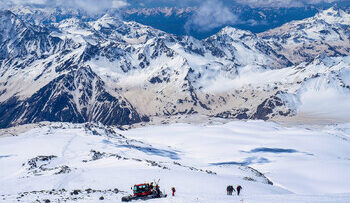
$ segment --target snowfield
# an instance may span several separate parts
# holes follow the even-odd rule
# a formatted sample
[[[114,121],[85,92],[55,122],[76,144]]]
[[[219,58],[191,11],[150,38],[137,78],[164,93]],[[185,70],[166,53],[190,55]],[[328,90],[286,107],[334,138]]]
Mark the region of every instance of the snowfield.
[[[52,202],[120,202],[121,197],[131,193],[130,187],[135,184],[160,180],[161,190],[170,195],[170,188],[174,186],[177,191],[175,197],[150,200],[146,202],[273,202],[350,202],[350,123],[324,126],[304,126],[298,125],[286,127],[278,123],[259,121],[235,121],[224,123],[219,120],[208,119],[206,123],[190,124],[182,123],[141,127],[125,130],[93,124],[45,123],[21,126],[0,130],[0,202],[44,202],[48,200]],[[228,184],[243,187],[241,196],[226,196],[226,188]]]

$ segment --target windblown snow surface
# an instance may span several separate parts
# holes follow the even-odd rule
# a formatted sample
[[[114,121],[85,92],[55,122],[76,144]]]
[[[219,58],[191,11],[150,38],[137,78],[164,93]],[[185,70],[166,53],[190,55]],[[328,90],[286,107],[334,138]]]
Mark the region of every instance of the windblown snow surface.
[[[189,124],[181,123],[141,127],[125,130],[93,124],[44,123],[21,126],[0,131],[0,202],[82,202],[121,202],[121,197],[131,193],[130,187],[135,184],[160,180],[161,190],[170,195],[170,187],[176,187],[176,197],[149,200],[146,202],[199,202],[290,203],[299,202],[303,203],[328,202],[346,203],[350,201],[350,124],[343,124],[320,126],[285,126],[273,122],[255,121],[218,122],[222,120],[209,120],[205,123]],[[239,185],[243,187],[241,196],[226,196],[226,185]]]

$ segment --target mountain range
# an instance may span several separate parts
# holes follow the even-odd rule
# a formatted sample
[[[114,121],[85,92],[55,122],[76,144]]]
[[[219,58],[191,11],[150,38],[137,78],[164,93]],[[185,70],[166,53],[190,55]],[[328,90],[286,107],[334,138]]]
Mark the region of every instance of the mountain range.
[[[85,21],[95,20],[101,17],[106,13],[117,18],[121,18],[126,21],[134,21],[163,31],[169,33],[177,35],[189,35],[199,39],[204,39],[217,33],[224,27],[228,25],[239,29],[248,30],[254,33],[259,33],[282,26],[284,24],[296,20],[300,20],[314,16],[320,11],[328,9],[333,6],[348,12],[350,6],[350,2],[346,1],[342,1],[330,3],[321,3],[313,4],[317,2],[298,7],[253,7],[232,1],[223,1],[225,8],[235,16],[235,20],[227,21],[223,23],[219,22],[215,27],[208,25],[205,29],[201,26],[197,27],[193,21],[195,16],[197,16],[201,13],[202,5],[190,1],[178,6],[175,2],[156,2],[152,0],[152,5],[143,4],[142,6],[130,5],[126,7],[118,9],[109,9],[103,12],[92,13],[82,9],[75,8],[45,7],[32,5],[22,6],[13,6],[8,9],[30,23],[39,25],[42,24],[46,25],[52,23],[56,23],[68,18],[76,17]]]
[[[285,24],[281,27],[257,34],[227,26],[213,36],[200,40],[190,36],[180,36],[168,33],[131,21],[124,21],[110,13],[98,18],[63,10],[51,12],[46,16],[22,7],[15,9],[0,11],[0,128],[21,124],[48,121],[58,121],[79,123],[88,122],[99,122],[110,125],[122,125],[148,121],[160,116],[189,115],[195,114],[225,118],[250,119],[278,119],[308,113],[318,116],[334,116],[348,119],[348,111],[350,99],[349,38],[350,14],[340,9],[332,8],[321,12],[310,18]],[[328,111],[322,105],[326,100]],[[38,23],[49,19],[46,24]]]

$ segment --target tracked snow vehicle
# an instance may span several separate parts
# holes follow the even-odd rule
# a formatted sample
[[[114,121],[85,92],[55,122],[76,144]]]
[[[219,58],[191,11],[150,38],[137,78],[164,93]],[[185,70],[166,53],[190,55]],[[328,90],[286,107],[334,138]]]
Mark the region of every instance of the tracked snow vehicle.
[[[133,195],[126,196],[122,197],[122,202],[128,202],[134,200],[145,200],[157,198],[163,198],[167,197],[167,195],[162,193],[160,190],[158,185],[154,186],[151,184],[146,183],[142,184],[134,185],[133,190]]]

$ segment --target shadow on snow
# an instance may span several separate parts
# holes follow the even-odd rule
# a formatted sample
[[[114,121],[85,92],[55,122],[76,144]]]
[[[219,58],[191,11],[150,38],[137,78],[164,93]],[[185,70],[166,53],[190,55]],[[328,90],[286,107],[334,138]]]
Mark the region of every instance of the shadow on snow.
[[[141,151],[149,155],[154,155],[163,157],[167,157],[174,160],[178,160],[180,159],[177,153],[172,151],[159,149],[151,147],[144,147],[133,145],[118,145],[117,147],[121,148],[125,148],[134,149]]]
[[[261,164],[270,163],[270,160],[266,159],[268,158],[260,157],[249,157],[244,160],[245,161],[240,162],[230,161],[231,162],[227,162],[211,163],[210,165],[218,166],[225,165],[234,165],[247,166],[253,164]]]

